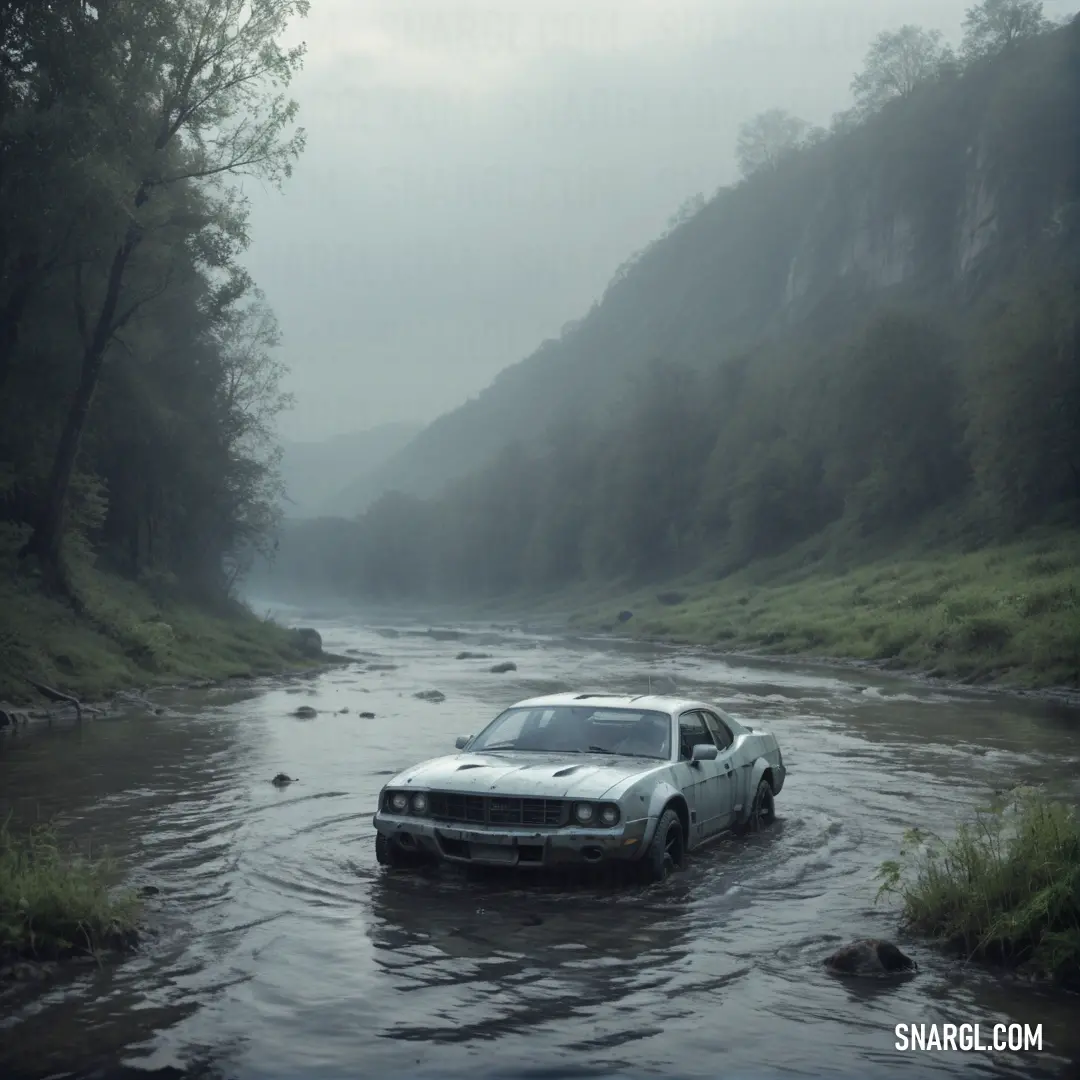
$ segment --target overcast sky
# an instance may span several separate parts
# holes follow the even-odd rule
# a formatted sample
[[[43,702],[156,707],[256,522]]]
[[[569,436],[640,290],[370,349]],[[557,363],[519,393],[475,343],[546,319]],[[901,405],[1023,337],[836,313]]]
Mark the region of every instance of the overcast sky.
[[[708,195],[734,178],[733,146],[740,121],[777,105],[821,125],[850,104],[849,83],[874,35],[909,21],[939,28],[955,41],[969,0],[331,0],[312,0],[310,16],[296,28],[309,47],[304,73],[293,87],[309,137],[307,150],[283,193],[248,188],[253,204],[251,269],[280,318],[297,406],[282,422],[289,438],[319,439],[389,421],[427,421],[478,393],[498,373],[585,312],[623,260],[659,234],[681,202],[698,191]]]

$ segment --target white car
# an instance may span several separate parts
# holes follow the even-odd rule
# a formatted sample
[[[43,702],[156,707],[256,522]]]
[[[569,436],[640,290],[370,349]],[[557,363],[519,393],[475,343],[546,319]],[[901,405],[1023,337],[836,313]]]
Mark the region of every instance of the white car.
[[[521,701],[502,712],[477,735],[457,739],[458,753],[423,762],[395,776],[381,791],[375,819],[377,862],[394,867],[426,860],[531,868],[618,862],[634,864],[646,880],[658,881],[683,864],[685,854],[727,830],[757,828],[775,820],[774,798],[783,788],[787,771],[775,736],[742,723],[709,703],[675,697],[560,694]]]

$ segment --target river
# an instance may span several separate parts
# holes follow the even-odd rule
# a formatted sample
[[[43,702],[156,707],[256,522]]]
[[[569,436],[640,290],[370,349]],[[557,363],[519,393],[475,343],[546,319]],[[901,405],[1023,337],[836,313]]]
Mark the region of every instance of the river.
[[[59,818],[67,835],[116,855],[134,883],[163,890],[146,908],[152,932],[137,955],[118,964],[73,968],[42,991],[17,984],[0,1005],[0,1076],[88,1076],[117,1065],[192,1077],[503,1076],[532,1071],[635,1076],[1067,1076],[1080,1060],[1077,998],[1034,990],[940,955],[919,941],[902,943],[921,963],[918,976],[898,983],[836,979],[820,962],[838,943],[864,936],[896,936],[896,910],[874,903],[878,864],[895,855],[905,827],[947,828],[1001,787],[1034,780],[1069,786],[1080,799],[1080,715],[1061,706],[984,694],[936,691],[896,679],[727,660],[700,653],[463,624],[461,639],[425,634],[428,623],[373,627],[336,611],[308,611],[299,620],[319,628],[328,651],[358,655],[356,664],[315,677],[168,695],[162,716],[141,711],[75,726],[38,724],[0,739],[0,811]],[[691,857],[685,870],[656,888],[544,882],[512,877],[382,871],[375,863],[371,816],[386,776],[420,759],[444,753],[517,698],[559,689],[642,692],[659,676],[775,731],[790,771],[771,830],[725,841]],[[897,1051],[896,1023],[1041,1023],[1044,1051],[1015,1054]],[[300,780],[280,791],[268,782],[280,770]],[[301,703],[321,710],[313,721],[289,715]],[[489,661],[454,659],[462,648],[491,654]],[[431,688],[447,695],[439,705],[412,696]],[[496,660],[516,661],[516,673],[490,674]]]

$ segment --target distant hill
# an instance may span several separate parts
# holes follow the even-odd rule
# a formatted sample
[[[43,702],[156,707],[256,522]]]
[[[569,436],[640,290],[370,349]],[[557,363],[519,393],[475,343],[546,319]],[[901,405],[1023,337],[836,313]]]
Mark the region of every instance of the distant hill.
[[[999,62],[978,63],[961,78],[946,75],[849,130],[843,126],[778,169],[717,192],[701,209],[627,262],[584,318],[502,373],[481,394],[437,420],[367,477],[368,491],[392,488],[424,498],[484,466],[512,442],[534,443],[557,423],[618,409],[630,378],[656,358],[703,368],[792,333],[828,337],[881,303],[913,302],[949,312],[1008,275],[1017,261],[1065,213],[1077,146],[1064,53],[1078,24]]]
[[[352,516],[364,509],[368,500],[362,495],[367,474],[376,471],[413,439],[420,429],[419,424],[391,423],[365,430],[343,434],[320,442],[284,442],[283,448],[282,473],[286,490],[285,515],[291,518],[307,518],[323,516]]]

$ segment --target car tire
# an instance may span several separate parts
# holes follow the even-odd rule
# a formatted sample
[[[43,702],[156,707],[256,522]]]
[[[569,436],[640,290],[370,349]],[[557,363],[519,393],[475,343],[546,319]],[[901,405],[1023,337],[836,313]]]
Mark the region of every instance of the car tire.
[[[424,861],[422,854],[403,850],[400,846],[394,843],[381,832],[376,832],[375,849],[376,860],[379,865],[394,869],[416,867]]]
[[[685,853],[685,838],[681,821],[676,811],[669,808],[661,816],[651,841],[640,861],[641,876],[646,883],[656,883],[664,880],[673,872],[681,868]]]
[[[771,785],[768,780],[763,777],[759,782],[746,820],[741,825],[739,831],[743,833],[757,832],[771,825],[776,820],[774,795]]]

